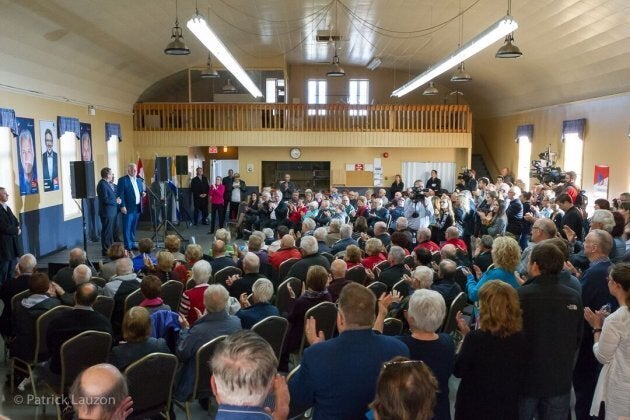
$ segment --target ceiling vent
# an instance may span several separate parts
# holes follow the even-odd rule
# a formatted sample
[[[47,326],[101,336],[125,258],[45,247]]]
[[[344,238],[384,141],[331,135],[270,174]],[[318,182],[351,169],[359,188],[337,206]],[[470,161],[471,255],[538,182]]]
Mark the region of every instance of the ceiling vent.
[[[326,42],[324,43],[342,41],[342,37],[339,35],[335,33],[331,33],[330,31],[326,30],[318,30],[316,36],[316,41],[319,42]]]

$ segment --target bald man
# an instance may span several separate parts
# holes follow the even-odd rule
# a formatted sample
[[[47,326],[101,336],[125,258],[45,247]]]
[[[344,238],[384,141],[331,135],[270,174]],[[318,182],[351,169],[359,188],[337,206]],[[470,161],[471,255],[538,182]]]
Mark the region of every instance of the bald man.
[[[327,289],[331,296],[333,301],[337,301],[342,290],[347,284],[352,283],[351,280],[346,279],[347,263],[342,259],[335,259],[331,264],[331,270],[330,279]]]
[[[295,245],[295,238],[289,234],[285,234],[281,239],[280,243],[280,247],[277,251],[270,255],[269,262],[272,266],[274,270],[278,270],[281,263],[291,258],[295,258],[300,259],[302,256],[300,252]]]
[[[98,364],[84,370],[75,380],[70,390],[70,398],[77,417],[84,420],[123,419],[131,414],[133,402],[128,395],[128,388],[124,377],[117,368],[109,364]],[[104,399],[112,403],[107,405],[97,404]]]

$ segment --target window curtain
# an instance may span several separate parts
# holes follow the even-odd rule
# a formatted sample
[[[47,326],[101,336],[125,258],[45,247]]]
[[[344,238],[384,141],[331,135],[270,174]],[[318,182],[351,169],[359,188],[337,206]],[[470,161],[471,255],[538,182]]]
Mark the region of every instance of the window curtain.
[[[520,137],[527,136],[531,143],[533,136],[533,132],[534,126],[531,124],[527,125],[521,125],[517,126],[515,142],[518,143],[520,138]]]
[[[80,122],[78,118],[57,116],[57,120],[58,132],[58,137],[61,138],[66,132],[70,132],[75,134],[76,138],[79,139],[80,137]]]
[[[105,125],[105,137],[106,141],[109,141],[112,135],[116,135],[120,143],[122,141],[122,137],[120,124],[116,123],[110,123],[106,122]]]
[[[401,174],[406,188],[412,187],[415,180],[421,180],[426,184],[427,179],[429,179],[433,169],[437,170],[438,177],[441,181],[442,188],[452,192],[454,189],[456,177],[456,167],[455,163],[449,162],[403,162],[402,174]]]
[[[561,139],[564,143],[566,134],[577,134],[580,139],[584,140],[584,131],[586,119],[577,119],[575,120],[567,120],[563,121],[562,137]]]
[[[17,123],[15,115],[15,111],[12,109],[4,108],[0,108],[0,127],[6,127],[10,129],[13,135],[13,136],[17,136]]]

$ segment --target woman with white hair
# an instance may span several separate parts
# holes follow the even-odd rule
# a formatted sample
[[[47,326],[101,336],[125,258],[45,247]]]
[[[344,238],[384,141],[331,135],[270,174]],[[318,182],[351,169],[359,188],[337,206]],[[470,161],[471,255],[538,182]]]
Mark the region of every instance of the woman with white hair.
[[[279,312],[276,306],[270,303],[274,291],[272,282],[265,278],[260,278],[253,283],[251,298],[245,293],[241,294],[240,299],[241,309],[235,315],[240,318],[243,329],[249,329],[258,322],[270,316],[278,316]]]
[[[209,262],[201,260],[195,263],[192,268],[192,280],[196,283],[194,287],[184,292],[181,299],[179,311],[181,315],[185,317],[191,326],[198,318],[196,308],[201,313],[203,313],[205,308],[203,301],[203,295],[208,286],[208,282],[212,274],[212,268]]]
[[[419,289],[412,294],[409,300],[409,306],[405,316],[409,324],[411,335],[397,337],[408,346],[411,360],[422,360],[432,371],[439,383],[439,389],[433,418],[442,420],[450,418],[449,394],[448,381],[453,371],[455,352],[453,341],[447,333],[436,333],[442,325],[446,312],[445,302],[441,294],[435,291],[426,289]]]

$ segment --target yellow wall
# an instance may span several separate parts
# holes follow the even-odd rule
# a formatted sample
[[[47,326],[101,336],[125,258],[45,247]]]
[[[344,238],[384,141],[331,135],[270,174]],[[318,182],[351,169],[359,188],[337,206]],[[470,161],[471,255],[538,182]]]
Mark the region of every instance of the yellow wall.
[[[621,95],[539,109],[502,117],[482,120],[475,120],[473,126],[473,153],[491,154],[491,159],[485,159],[492,175],[496,175],[497,168],[492,168],[490,161],[494,160],[499,168],[505,166],[516,169],[518,161],[518,146],[514,141],[517,125],[534,124],[534,130],[532,148],[532,159],[538,159],[538,154],[542,152],[551,144],[552,151],[559,153],[558,162],[561,167],[564,158],[561,138],[563,120],[586,118],[586,123],[584,143],[582,188],[591,194],[593,187],[594,165],[610,165],[609,198],[630,190],[630,132],[630,118],[628,112],[630,108],[630,94]],[[482,138],[488,148],[483,147]]]
[[[0,107],[14,109],[17,117],[31,118],[35,120],[35,138],[38,178],[40,189],[38,194],[19,196],[17,147],[14,139],[10,144],[13,155],[15,192],[9,202],[16,211],[23,212],[62,204],[62,191],[43,192],[43,177],[41,157],[42,152],[39,125],[39,120],[52,121],[57,121],[57,116],[74,117],[85,123],[90,123],[92,128],[92,136],[93,158],[95,162],[95,180],[100,179],[100,168],[107,166],[107,148],[105,140],[105,122],[120,123],[123,140],[119,145],[119,164],[120,172],[124,171],[124,163],[133,158],[133,139],[134,135],[131,115],[109,112],[97,109],[95,117],[88,115],[87,107],[53,100],[43,99],[38,97],[2,91],[0,95]],[[70,181],[63,179],[61,188],[70,188]]]
[[[301,147],[302,155],[298,161],[331,161],[331,184],[346,184],[345,164],[354,163],[373,163],[374,158],[382,158],[384,182],[392,182],[392,177],[401,172],[403,161],[416,162],[426,161],[441,162],[455,162],[458,168],[468,166],[471,143],[471,134],[443,133],[322,132],[276,132],[272,131],[252,132],[136,132],[135,145],[145,167],[145,173],[148,178],[152,175],[154,156],[190,155],[195,146],[238,146],[239,173],[248,185],[261,185],[261,161],[292,161],[289,152],[292,147]],[[248,164],[253,164],[253,171],[248,174],[247,169]],[[389,153],[388,159],[383,157],[383,153]]]

